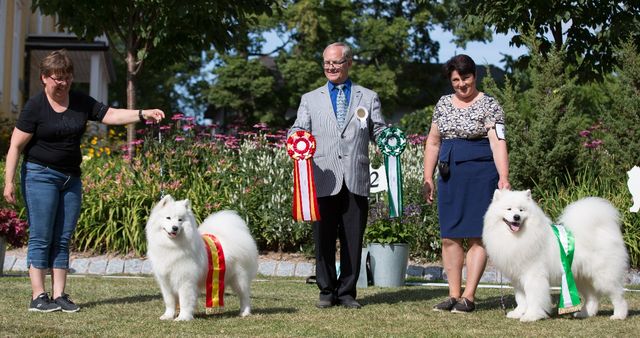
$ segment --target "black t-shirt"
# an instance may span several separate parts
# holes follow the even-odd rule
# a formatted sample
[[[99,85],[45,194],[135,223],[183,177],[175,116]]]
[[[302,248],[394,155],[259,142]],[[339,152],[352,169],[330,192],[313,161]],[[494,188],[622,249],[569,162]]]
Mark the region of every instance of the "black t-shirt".
[[[43,90],[42,92],[30,98],[25,105],[18,119],[16,126],[19,130],[34,135],[24,150],[25,160],[46,166],[71,176],[80,176],[80,166],[82,159],[80,147],[82,136],[86,129],[87,120],[102,121],[107,111],[108,107],[82,92],[70,91],[69,96],[69,106],[67,110],[61,113],[55,112],[49,103]]]

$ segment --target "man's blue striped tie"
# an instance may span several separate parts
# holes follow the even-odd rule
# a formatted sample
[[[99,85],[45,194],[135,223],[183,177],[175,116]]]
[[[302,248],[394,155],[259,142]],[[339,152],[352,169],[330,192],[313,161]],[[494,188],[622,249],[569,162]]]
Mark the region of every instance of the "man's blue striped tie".
[[[336,102],[336,110],[337,108],[336,114],[337,122],[340,129],[343,129],[347,113],[347,101],[346,96],[343,89],[345,85],[342,84],[337,85],[338,91]]]

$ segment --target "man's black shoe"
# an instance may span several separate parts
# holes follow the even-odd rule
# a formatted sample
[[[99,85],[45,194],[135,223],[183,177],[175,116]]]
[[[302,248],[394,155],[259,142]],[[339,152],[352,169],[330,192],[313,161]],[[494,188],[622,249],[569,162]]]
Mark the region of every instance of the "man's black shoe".
[[[320,299],[316,304],[316,307],[322,309],[329,308],[335,305],[335,302],[331,300],[324,299]]]
[[[350,298],[346,299],[340,300],[340,305],[345,306],[343,307],[349,308],[358,309],[362,307],[362,305],[354,299],[353,298]]]

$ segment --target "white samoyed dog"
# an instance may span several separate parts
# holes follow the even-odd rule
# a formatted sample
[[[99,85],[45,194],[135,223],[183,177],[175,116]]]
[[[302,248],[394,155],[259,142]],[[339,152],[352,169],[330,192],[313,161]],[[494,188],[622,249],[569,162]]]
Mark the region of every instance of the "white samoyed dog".
[[[156,280],[160,286],[166,309],[160,320],[174,319],[176,312],[176,305],[179,305],[179,314],[175,320],[192,320],[200,291],[204,290],[208,267],[207,249],[200,234],[213,234],[219,241],[223,249],[226,270],[223,284],[231,286],[240,299],[240,316],[244,317],[250,314],[250,285],[256,275],[258,266],[258,253],[256,244],[242,218],[233,211],[222,211],[209,215],[198,228],[189,200],[176,201],[168,195],[154,206],[146,226],[148,249],[147,255],[151,262]]]
[[[530,191],[518,191],[496,190],[491,203],[484,217],[483,241],[490,259],[497,269],[509,278],[514,288],[517,307],[508,313],[506,317],[518,319],[523,322],[534,321],[550,317],[552,305],[549,287],[560,285],[563,271],[560,259],[559,245],[551,227],[552,222],[532,199]],[[612,319],[626,319],[628,311],[628,305],[624,298],[624,279],[628,264],[628,257],[619,224],[619,213],[611,203],[601,198],[589,197],[573,203],[566,207],[558,221],[573,233],[575,244],[572,272],[583,303],[582,310],[573,316],[584,318],[597,315],[600,295],[609,296],[614,308]]]

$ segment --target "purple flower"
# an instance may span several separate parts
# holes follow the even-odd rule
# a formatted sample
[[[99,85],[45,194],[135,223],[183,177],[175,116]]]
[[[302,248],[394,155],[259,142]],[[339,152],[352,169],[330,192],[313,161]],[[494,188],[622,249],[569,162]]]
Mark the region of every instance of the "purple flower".
[[[589,137],[591,134],[592,133],[588,130],[584,130],[579,133],[579,135],[582,137]]]

